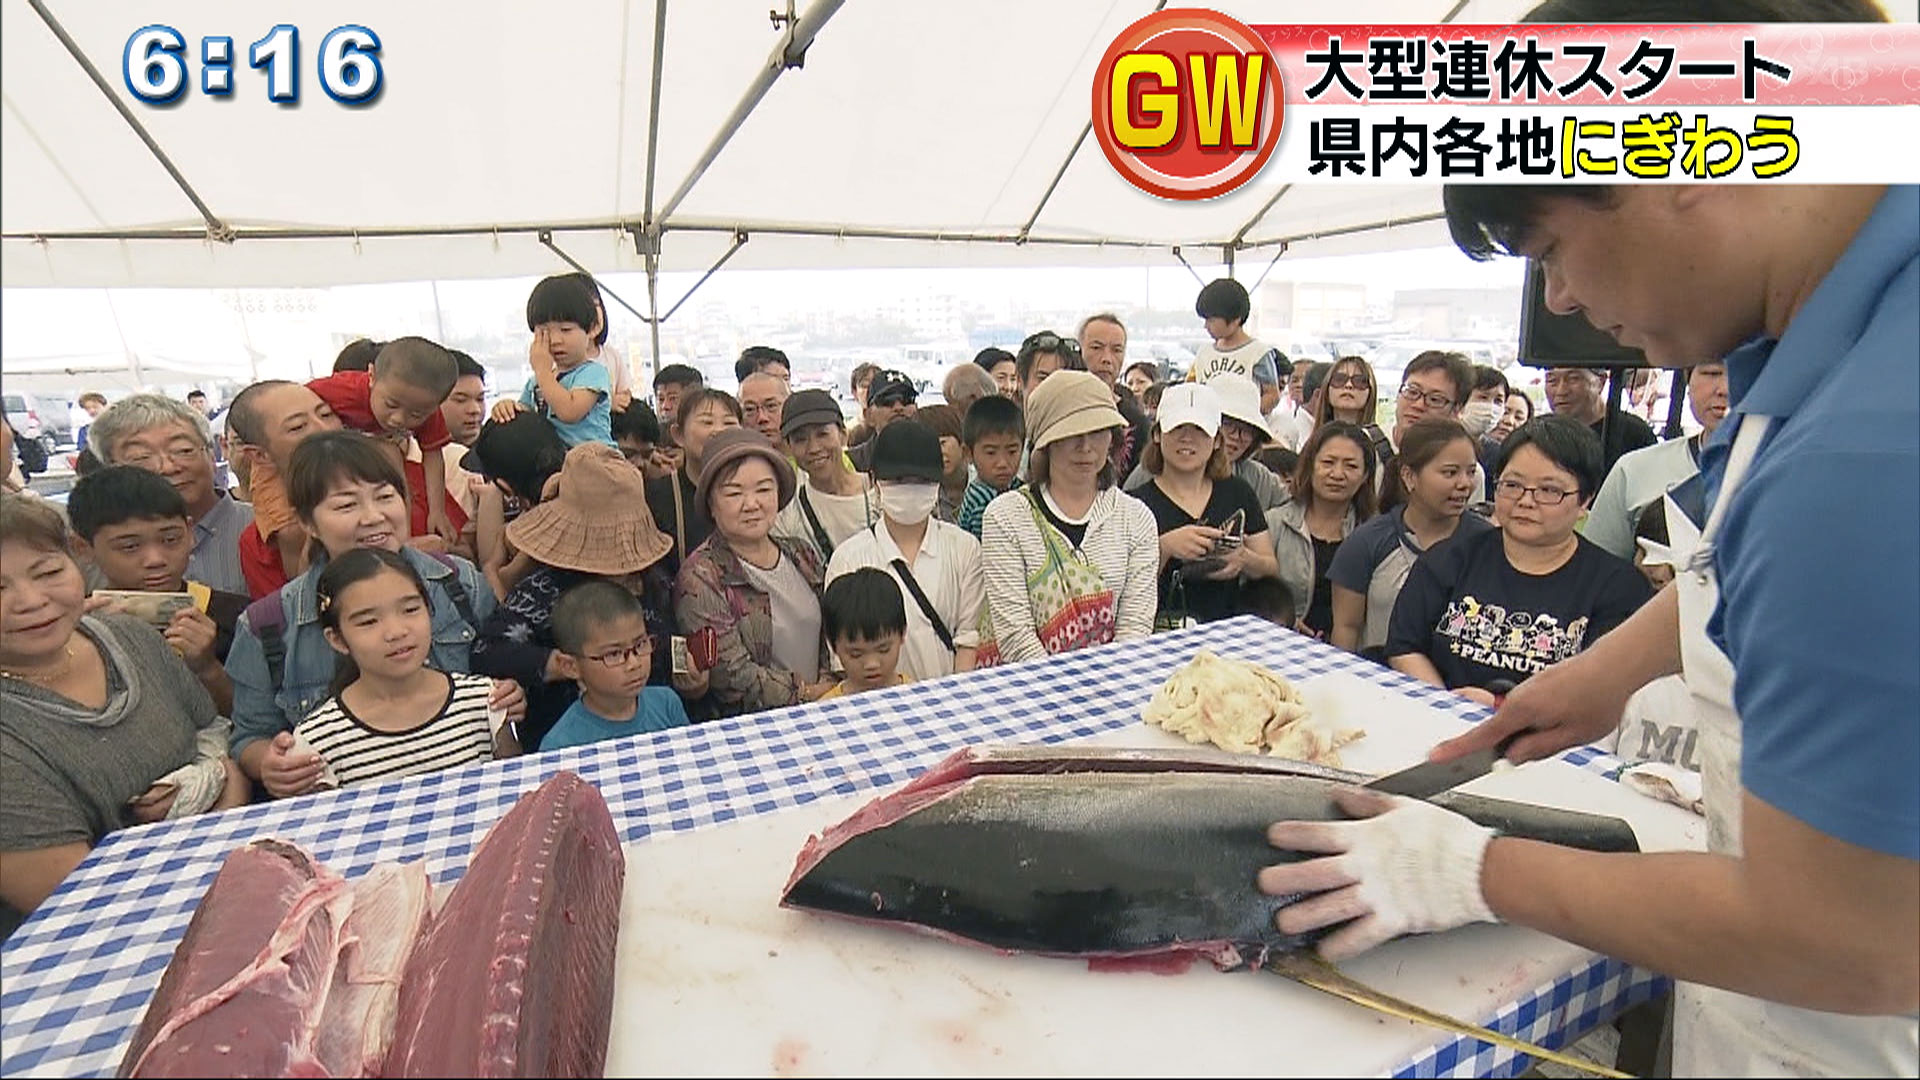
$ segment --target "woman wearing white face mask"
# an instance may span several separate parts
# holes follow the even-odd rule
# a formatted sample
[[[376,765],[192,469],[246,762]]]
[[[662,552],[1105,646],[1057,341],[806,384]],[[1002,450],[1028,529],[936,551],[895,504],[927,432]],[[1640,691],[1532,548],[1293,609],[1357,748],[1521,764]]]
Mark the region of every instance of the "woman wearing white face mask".
[[[980,543],[963,529],[933,516],[940,497],[943,464],[940,441],[933,429],[917,420],[901,419],[889,424],[875,438],[870,471],[877,484],[881,521],[851,536],[836,548],[827,570],[827,582],[866,566],[889,571],[902,591],[908,622],[898,670],[916,681],[972,670],[975,665],[979,616],[984,596]]]

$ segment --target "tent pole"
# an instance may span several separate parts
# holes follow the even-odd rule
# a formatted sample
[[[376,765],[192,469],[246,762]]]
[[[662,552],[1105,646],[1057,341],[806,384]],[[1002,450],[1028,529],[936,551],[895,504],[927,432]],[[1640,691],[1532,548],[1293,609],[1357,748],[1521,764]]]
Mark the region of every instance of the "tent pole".
[[[1188,269],[1196,281],[1203,285],[1207,284],[1184,256],[1181,248],[1176,246],[1172,249],[1172,253],[1179,262]]]
[[[773,51],[742,97],[676,190],[659,212],[656,221],[667,221],[742,126],[782,73],[788,68],[800,66],[806,51],[823,26],[843,5],[846,0],[816,0],[807,12],[789,25],[787,35]]]
[[[538,236],[539,241],[575,270],[592,278],[597,289],[617,302],[638,318],[647,319],[639,311],[607,286],[589,269],[568,254],[554,243],[550,231],[542,231]]]
[[[206,235],[216,240],[231,243],[235,232],[215,215],[128,107],[114,91],[109,83],[41,0],[28,1],[58,39],[202,216],[207,226]]]
[[[652,360],[650,380],[658,376],[660,369],[660,320],[658,316],[658,285],[659,263],[657,248],[652,251],[647,252],[645,258],[646,275],[650,315],[645,321],[649,329]]]
[[[1257,291],[1281,257],[1285,255],[1288,248],[1287,242],[1282,241],[1274,257],[1263,271],[1260,276],[1250,288],[1249,292]]]
[[[720,257],[694,284],[683,297],[670,308],[664,316],[660,316],[662,321],[668,319],[709,279],[740,249],[749,238],[746,232],[736,231],[730,246]]]
[[[664,40],[668,0],[656,0],[649,115],[649,133],[646,158],[645,181],[644,224],[651,227],[653,219],[656,179],[659,121],[663,74]]]

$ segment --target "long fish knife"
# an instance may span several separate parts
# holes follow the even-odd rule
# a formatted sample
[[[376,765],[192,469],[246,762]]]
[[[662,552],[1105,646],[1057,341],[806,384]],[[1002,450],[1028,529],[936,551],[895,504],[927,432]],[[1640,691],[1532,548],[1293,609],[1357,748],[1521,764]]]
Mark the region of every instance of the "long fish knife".
[[[1528,729],[1523,729],[1507,737],[1495,746],[1443,762],[1425,762],[1378,778],[1363,786],[1369,789],[1420,799],[1427,799],[1485,775],[1503,758],[1510,747]]]

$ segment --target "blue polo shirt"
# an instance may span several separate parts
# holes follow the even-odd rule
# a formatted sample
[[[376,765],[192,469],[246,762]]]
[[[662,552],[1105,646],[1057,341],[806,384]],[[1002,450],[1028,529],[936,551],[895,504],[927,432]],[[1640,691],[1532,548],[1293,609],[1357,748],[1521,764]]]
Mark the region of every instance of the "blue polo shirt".
[[[1732,411],[1703,454],[1702,471],[1711,500],[1718,493],[1732,439],[1745,415],[1774,416],[1773,427],[1725,515],[1714,554],[1722,592],[1707,629],[1735,665],[1734,698],[1743,722],[1742,781],[1757,798],[1830,836],[1886,854],[1920,860],[1920,187],[1893,186],[1777,342],[1751,341],[1727,357]]]

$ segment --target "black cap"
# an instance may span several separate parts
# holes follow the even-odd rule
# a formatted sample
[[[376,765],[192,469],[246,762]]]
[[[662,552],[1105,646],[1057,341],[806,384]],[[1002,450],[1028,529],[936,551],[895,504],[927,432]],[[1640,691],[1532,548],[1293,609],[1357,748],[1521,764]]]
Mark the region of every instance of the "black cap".
[[[891,399],[913,404],[917,399],[918,393],[917,384],[901,371],[886,368],[876,374],[869,385],[866,400],[869,405],[885,404]]]
[[[943,479],[943,460],[938,436],[930,427],[916,419],[902,418],[886,425],[874,438],[870,475],[877,480],[940,483]]]
[[[796,392],[787,398],[782,407],[780,431],[783,438],[791,438],[800,428],[820,424],[832,424],[844,427],[845,419],[840,406],[829,392],[818,389],[809,389]]]

